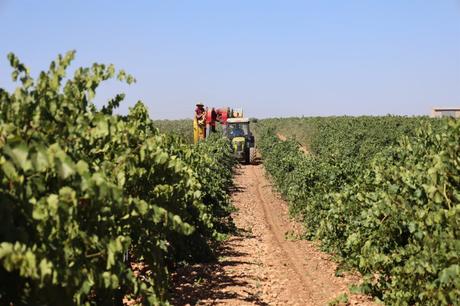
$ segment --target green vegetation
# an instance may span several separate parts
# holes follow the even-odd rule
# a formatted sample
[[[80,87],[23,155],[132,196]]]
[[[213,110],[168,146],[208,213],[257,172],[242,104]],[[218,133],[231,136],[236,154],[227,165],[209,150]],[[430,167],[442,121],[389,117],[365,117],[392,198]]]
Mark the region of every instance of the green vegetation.
[[[186,143],[193,144],[193,119],[180,119],[178,120],[154,120],[153,123],[154,126],[159,129],[160,133],[171,134],[179,137],[183,139]],[[190,110],[191,117],[193,114],[193,104]]]
[[[78,68],[72,78],[66,78],[66,70],[75,56],[73,51],[51,63],[48,72],[41,72],[36,81],[31,77],[27,68],[12,54],[8,55],[14,80],[20,83],[12,94],[0,88],[0,305],[31,305],[107,305],[119,304],[123,296],[142,297],[143,304],[152,305],[167,302],[168,267],[180,261],[194,261],[210,255],[213,243],[220,239],[225,230],[229,207],[228,189],[231,184],[233,160],[228,143],[223,139],[216,139],[193,147],[172,136],[159,133],[143,104],[138,102],[126,117],[111,114],[123,99],[123,94],[118,95],[99,111],[91,101],[100,83],[114,77],[129,83],[135,80],[123,71],[116,71],[112,65],[93,64],[90,68]],[[148,266],[150,272],[141,278],[134,275],[128,261],[141,261]]]
[[[302,118],[295,123],[302,127],[302,120],[310,154],[303,154],[296,140],[280,141],[275,135],[283,124],[281,119],[262,120],[258,124],[259,148],[262,153],[265,166],[279,189],[289,202],[292,213],[302,216],[307,228],[309,238],[320,239],[325,249],[341,256],[346,264],[356,267],[366,278],[362,289],[377,296],[389,305],[457,305],[460,298],[460,143],[460,120],[431,120],[427,118],[388,117],[366,117]]]
[[[133,77],[113,67],[99,64],[77,69],[70,79],[65,73],[75,54],[70,52],[51,63],[48,71],[33,79],[24,65],[12,53],[8,57],[18,86],[12,93],[0,88],[0,303],[18,305],[116,305],[126,296],[148,305],[166,304],[168,297],[168,272],[181,262],[189,263],[212,258],[215,244],[223,238],[231,225],[229,220],[230,204],[228,192],[232,184],[232,168],[235,164],[228,141],[218,135],[193,146],[191,120],[169,121],[152,121],[141,101],[125,116],[114,115],[113,111],[122,101],[125,95],[119,94],[98,110],[92,102],[100,83],[114,77],[128,83],[135,82]],[[340,256],[344,264],[359,270],[366,277],[361,289],[392,305],[457,305],[460,298],[460,121],[388,116],[384,117],[350,117],[270,119],[255,121],[258,143],[265,165],[275,184],[290,204],[290,212],[303,218],[309,239],[320,239],[325,249]],[[149,272],[144,275],[134,275],[130,262],[146,264]],[[347,303],[347,296],[340,296],[332,303]],[[278,140],[277,133],[292,137],[287,141]],[[308,153],[299,150],[299,142],[308,149]]]

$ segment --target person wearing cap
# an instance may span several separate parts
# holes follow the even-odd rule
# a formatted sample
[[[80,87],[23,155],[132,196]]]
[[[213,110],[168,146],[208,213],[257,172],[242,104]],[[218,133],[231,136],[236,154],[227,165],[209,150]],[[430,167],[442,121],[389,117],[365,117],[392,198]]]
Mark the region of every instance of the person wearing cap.
[[[206,111],[203,104],[200,102],[196,104],[194,123],[194,143],[196,143],[200,140],[204,139],[206,134],[205,130],[206,126]]]
[[[195,115],[198,120],[201,120],[199,119],[204,118],[205,114],[205,109],[203,103],[200,102],[196,104]]]

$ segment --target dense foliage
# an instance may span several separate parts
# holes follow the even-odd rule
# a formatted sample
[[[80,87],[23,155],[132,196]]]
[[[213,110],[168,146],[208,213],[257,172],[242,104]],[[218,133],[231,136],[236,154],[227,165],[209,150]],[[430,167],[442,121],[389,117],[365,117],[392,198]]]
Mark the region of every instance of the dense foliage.
[[[193,143],[193,119],[188,119],[170,120],[164,119],[166,120],[154,120],[153,123],[155,127],[159,129],[160,133],[172,134],[178,136],[188,143]],[[190,109],[191,116],[193,116],[193,103]]]
[[[99,111],[91,101],[100,82],[115,77],[130,84],[134,79],[123,71],[116,72],[112,65],[93,64],[90,68],[78,68],[72,78],[66,78],[66,70],[74,57],[73,51],[51,63],[49,71],[41,73],[35,81],[27,69],[12,53],[8,56],[13,72],[13,80],[21,82],[12,94],[0,88],[0,304],[29,305],[118,304],[124,295],[142,296],[144,304],[157,304],[167,301],[167,267],[180,260],[195,260],[205,253],[209,255],[212,242],[218,240],[229,208],[229,198],[226,191],[230,186],[233,161],[228,143],[222,139],[202,143],[193,148],[174,137],[160,134],[148,116],[146,108],[139,101],[127,116],[112,115],[112,111],[123,99],[122,93],[111,100]],[[149,268],[149,274],[141,279],[133,274],[127,261],[123,259],[128,252],[130,259],[144,262]]]
[[[274,136],[276,124],[269,120],[259,123],[259,147],[263,154],[265,166],[283,195],[289,200],[292,212],[301,216],[305,221],[310,238],[319,238],[326,249],[339,255],[365,275],[364,289],[380,298],[388,304],[421,305],[457,304],[460,299],[460,144],[460,121],[431,120],[424,118],[377,117],[310,118],[308,130],[315,132],[308,135],[310,154],[303,154],[295,140],[281,141]]]

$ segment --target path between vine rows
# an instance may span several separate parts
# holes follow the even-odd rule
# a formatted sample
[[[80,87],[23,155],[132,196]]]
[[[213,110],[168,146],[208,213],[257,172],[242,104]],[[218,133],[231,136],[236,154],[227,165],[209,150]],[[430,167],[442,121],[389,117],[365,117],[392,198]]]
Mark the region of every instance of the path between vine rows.
[[[336,265],[327,254],[320,252],[313,242],[296,239],[296,235],[301,232],[302,226],[289,218],[287,204],[273,190],[272,186],[265,176],[263,165],[245,165],[238,169],[235,177],[236,189],[231,198],[237,210],[232,215],[238,231],[224,242],[218,250],[219,259],[216,263],[198,264],[182,268],[173,274],[173,305],[325,305],[342,293],[347,293],[350,300],[348,305],[373,305],[368,297],[349,294],[348,285],[359,282],[359,277],[355,275],[335,276]]]

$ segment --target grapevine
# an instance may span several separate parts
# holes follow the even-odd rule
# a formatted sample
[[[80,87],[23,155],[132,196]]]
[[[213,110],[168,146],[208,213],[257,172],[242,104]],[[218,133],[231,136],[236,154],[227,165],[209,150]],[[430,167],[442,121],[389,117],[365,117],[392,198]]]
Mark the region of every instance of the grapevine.
[[[116,115],[112,111],[123,101],[123,94],[117,95],[99,110],[92,102],[98,86],[108,79],[115,78],[129,84],[136,80],[122,70],[118,71],[111,65],[95,64],[87,68],[78,68],[72,77],[67,78],[66,71],[76,54],[72,51],[52,62],[48,70],[40,73],[37,79],[32,78],[27,67],[12,53],[8,58],[13,69],[12,77],[19,85],[12,93],[0,88],[0,304],[31,305],[100,305],[118,303],[123,296],[141,297],[144,304],[153,305],[167,303],[168,267],[181,260],[193,260],[199,258],[197,249],[181,247],[183,243],[200,245],[210,250],[213,242],[219,238],[229,206],[228,188],[231,183],[231,168],[233,164],[228,144],[222,140],[211,141],[200,145],[198,150],[180,141],[177,137],[160,134],[150,118],[144,105],[139,101],[126,116]],[[149,268],[149,275],[145,280],[135,276],[123,256],[128,253],[131,260],[142,260]],[[203,162],[208,163],[210,171],[202,172]]]
[[[265,166],[277,187],[289,202],[291,213],[302,217],[306,226],[308,238],[321,240],[323,248],[340,256],[345,264],[357,269],[366,277],[361,289],[365,292],[370,293],[390,305],[457,305],[460,298],[460,213],[460,166],[459,153],[460,121],[387,116],[383,117],[349,117],[288,119],[286,125],[297,124],[304,129],[304,134],[300,141],[306,141],[311,154],[304,154],[299,148],[298,140],[281,141],[274,135],[283,128],[283,119],[270,119],[261,121],[258,126],[259,146],[263,156]],[[293,133],[302,134],[302,130],[298,130]]]

